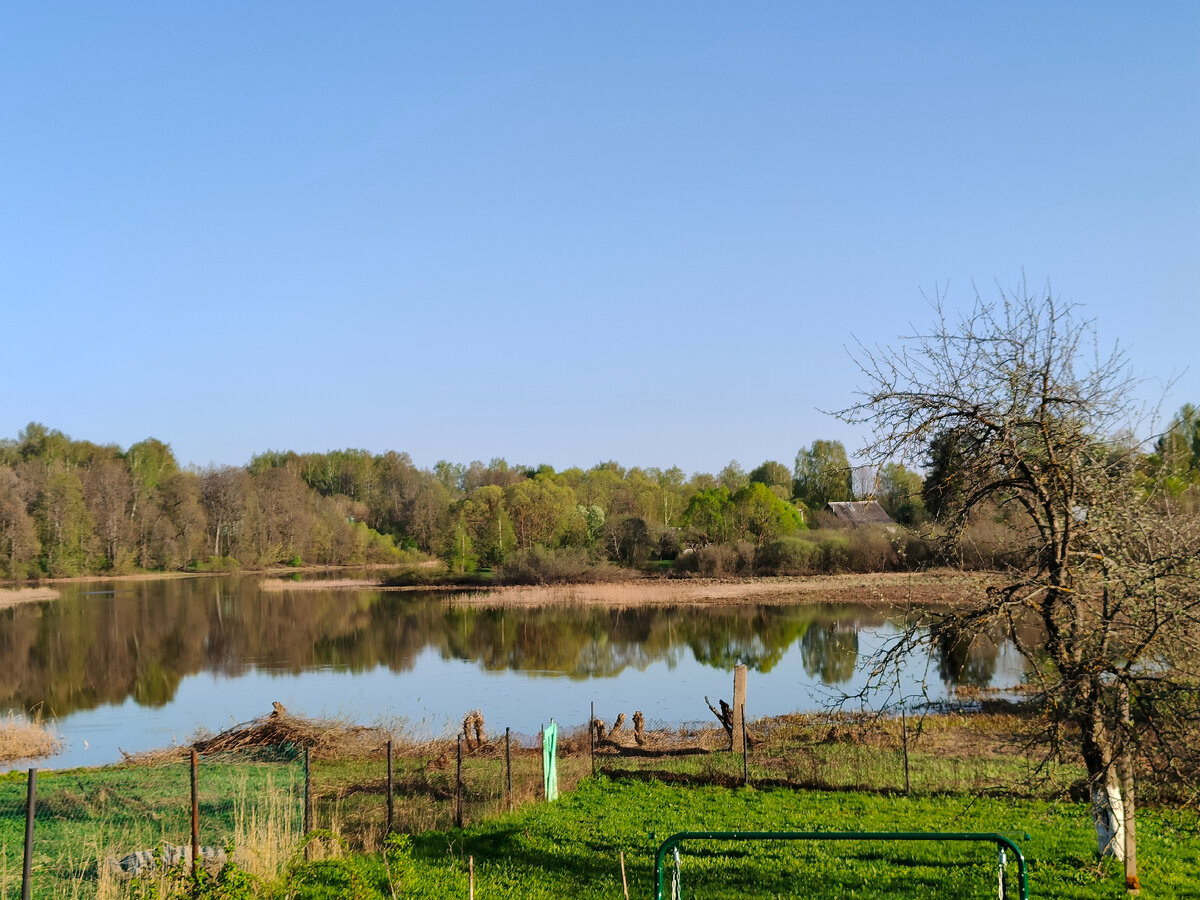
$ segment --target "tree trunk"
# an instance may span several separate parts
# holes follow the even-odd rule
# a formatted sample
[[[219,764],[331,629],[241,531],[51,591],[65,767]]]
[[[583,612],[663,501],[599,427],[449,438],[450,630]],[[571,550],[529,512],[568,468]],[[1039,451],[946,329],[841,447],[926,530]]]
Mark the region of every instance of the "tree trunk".
[[[1121,759],[1121,775],[1124,805],[1123,811],[1124,825],[1123,857],[1127,891],[1131,893],[1140,893],[1140,884],[1137,871],[1136,836],[1133,764],[1130,755],[1126,752]]]
[[[1120,860],[1125,859],[1125,811],[1120,788],[1115,778],[1110,777],[1093,780],[1091,790],[1091,809],[1097,835],[1097,853],[1099,857],[1113,856]]]
[[[1080,678],[1074,682],[1079,685],[1079,703],[1087,712],[1077,719],[1080,730],[1082,756],[1088,772],[1092,815],[1097,835],[1097,857],[1113,856],[1123,861],[1125,852],[1124,811],[1119,776],[1116,770],[1112,736],[1105,723],[1101,706],[1102,686],[1093,678]]]

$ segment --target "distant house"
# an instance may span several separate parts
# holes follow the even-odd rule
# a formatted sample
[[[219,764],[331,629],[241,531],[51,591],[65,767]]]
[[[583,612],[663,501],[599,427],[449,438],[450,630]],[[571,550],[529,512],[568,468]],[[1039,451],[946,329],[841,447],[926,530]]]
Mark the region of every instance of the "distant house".
[[[839,525],[850,527],[857,527],[867,525],[880,525],[893,528],[897,525],[876,500],[862,501],[828,502],[825,509],[835,517]]]

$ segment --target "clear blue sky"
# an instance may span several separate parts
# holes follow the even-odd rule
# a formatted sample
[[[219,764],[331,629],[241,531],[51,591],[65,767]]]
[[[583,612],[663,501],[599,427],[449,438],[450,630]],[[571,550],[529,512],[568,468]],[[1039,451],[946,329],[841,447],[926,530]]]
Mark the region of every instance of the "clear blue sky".
[[[13,437],[31,419],[84,439],[127,445],[150,435],[171,443],[182,463],[243,463],[261,449],[407,449],[419,465],[505,456],[512,462],[589,466],[601,460],[714,472],[734,457],[748,468],[826,436],[857,445],[856,433],[817,411],[847,404],[857,376],[843,346],[853,338],[884,342],[931,317],[920,293],[947,284],[954,304],[1027,278],[1085,306],[1106,339],[1125,342],[1137,369],[1158,380],[1183,373],[1166,405],[1200,401],[1200,6],[1196,3],[815,4],[9,3],[0,8],[0,436]]]

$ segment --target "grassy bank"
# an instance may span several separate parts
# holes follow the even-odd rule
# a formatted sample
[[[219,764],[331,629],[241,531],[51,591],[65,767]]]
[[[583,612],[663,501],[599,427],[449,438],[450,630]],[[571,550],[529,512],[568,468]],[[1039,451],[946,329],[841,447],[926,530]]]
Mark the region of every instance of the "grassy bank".
[[[298,865],[276,886],[300,897],[356,896],[454,898],[467,896],[468,860],[473,857],[477,897],[608,899],[621,896],[620,854],[624,853],[631,897],[652,897],[654,848],[667,835],[679,830],[915,830],[1000,832],[1015,837],[1029,861],[1034,897],[1067,898],[1123,897],[1124,885],[1118,865],[1093,862],[1093,836],[1084,805],[948,794],[907,798],[860,793],[679,786],[601,778],[587,780],[563,800],[485,822],[465,830],[428,833],[398,843],[392,852]],[[782,897],[995,897],[996,857],[988,845],[785,844],[723,845],[699,843],[685,847],[680,864],[684,896],[723,898]],[[1195,815],[1149,811],[1139,820],[1144,898],[1186,897],[1200,878]]]
[[[600,778],[584,780],[574,792],[551,804],[539,804],[468,827],[392,838],[375,853],[345,853],[326,835],[309,862],[298,852],[275,878],[244,879],[226,874],[224,882],[210,885],[211,897],[327,898],[456,900],[467,896],[472,872],[476,897],[607,899],[622,897],[621,856],[631,898],[653,897],[655,849],[660,841],[680,830],[926,831],[999,832],[1016,840],[1029,864],[1031,896],[1086,900],[1125,897],[1121,867],[1111,860],[1099,865],[1093,856],[1093,838],[1085,805],[958,794],[895,798],[858,792],[800,792],[784,789],[690,787]],[[684,897],[729,898],[833,897],[880,898],[988,898],[996,896],[996,855],[992,845],[882,842],[726,844],[697,842],[683,846],[678,871]],[[1143,899],[1192,897],[1200,875],[1195,814],[1149,810],[1139,818]],[[190,886],[184,879],[152,886],[161,895],[186,896]],[[1016,865],[1010,858],[1007,873],[1015,881]],[[669,859],[667,885],[675,867]]]
[[[234,865],[217,893],[225,897],[465,897],[468,859],[474,857],[478,897],[620,897],[619,857],[625,853],[632,897],[649,897],[653,848],[671,832],[688,829],[995,831],[1033,836],[1019,842],[1030,861],[1035,897],[1121,897],[1121,881],[1114,866],[1093,861],[1094,834],[1082,799],[1080,766],[1068,760],[1034,780],[1034,760],[1020,752],[1023,719],[1011,714],[913,719],[909,736],[910,794],[906,794],[903,737],[899,721],[796,715],[754,722],[749,759],[730,753],[721,729],[647,732],[639,744],[626,729],[591,752],[586,729],[560,736],[560,802],[542,803],[540,760],[533,735],[512,741],[507,755],[503,732],[463,750],[461,807],[458,797],[457,741],[394,741],[394,826],[405,838],[387,838],[387,734],[376,729],[336,730],[286,716],[266,717],[249,731],[231,731],[200,742],[199,801],[202,844],[231,848]],[[41,773],[34,864],[35,898],[186,894],[183,884],[130,885],[107,862],[138,850],[188,842],[190,805],[187,754],[169,750],[147,760],[107,768]],[[683,856],[685,896],[995,896],[995,853],[989,846],[852,845],[693,846]],[[1200,821],[1194,813],[1148,806],[1138,821],[1146,897],[1183,896],[1200,877]],[[0,777],[0,898],[16,897],[19,886],[25,780],[15,773]],[[316,836],[305,861],[302,837],[305,741],[313,745],[310,787]],[[512,755],[512,813],[507,788],[507,756]],[[742,786],[744,764],[751,784]]]

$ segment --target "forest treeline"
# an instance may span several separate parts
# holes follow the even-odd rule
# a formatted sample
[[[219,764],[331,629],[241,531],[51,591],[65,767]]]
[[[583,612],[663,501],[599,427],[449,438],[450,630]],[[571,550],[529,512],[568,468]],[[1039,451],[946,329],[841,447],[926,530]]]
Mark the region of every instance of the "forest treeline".
[[[406,453],[339,450],[322,453],[264,452],[244,466],[181,467],[167,444],[152,437],[124,449],[72,438],[33,422],[14,439],[0,440],[0,579],[144,571],[219,570],[287,564],[343,565],[411,562],[438,556],[452,572],[467,573],[481,567],[507,570],[516,581],[578,574],[581,566],[606,562],[635,567],[649,561],[676,560],[676,568],[715,575],[884,568],[925,563],[934,553],[926,533],[952,505],[961,436],[941,434],[930,444],[924,476],[894,463],[875,470],[852,466],[838,441],[817,440],[797,453],[792,467],[769,459],[747,473],[736,461],[715,474],[686,474],[678,468],[626,468],[610,460],[587,469],[515,466],[502,459],[465,465],[441,461],[431,469],[417,467]],[[1200,415],[1185,405],[1140,464],[1147,479],[1164,480],[1175,494],[1190,491],[1200,480]],[[823,511],[829,501],[875,498],[904,529],[889,533],[868,529],[837,532]],[[1002,549],[1003,509],[974,529],[978,563],[989,564]]]

